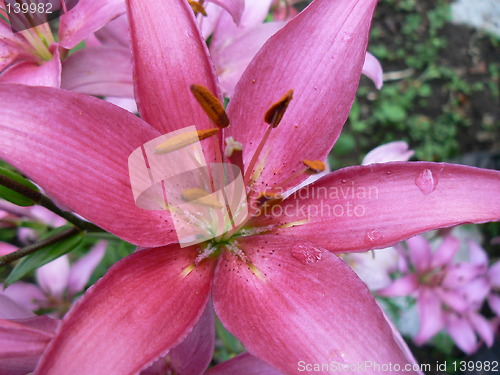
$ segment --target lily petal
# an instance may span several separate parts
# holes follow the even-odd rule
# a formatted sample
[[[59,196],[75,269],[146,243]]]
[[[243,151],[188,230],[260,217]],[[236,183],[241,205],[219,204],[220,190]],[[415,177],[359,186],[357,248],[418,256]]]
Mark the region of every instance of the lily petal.
[[[476,336],[472,327],[470,323],[466,319],[459,317],[454,314],[449,314],[447,320],[446,329],[449,334],[452,338],[457,346],[463,351],[468,354],[471,354],[476,351],[478,345]]]
[[[152,366],[142,371],[140,375],[162,375],[171,373],[174,374],[202,374],[212,360],[215,342],[215,329],[214,312],[211,303],[209,303],[201,317],[191,333],[180,344],[174,348],[164,357],[155,362]]]
[[[410,238],[406,241],[408,246],[411,261],[416,268],[420,272],[424,272],[428,270],[431,263],[431,250],[429,242],[422,236],[417,236]]]
[[[127,0],[133,56],[136,97],[140,114],[143,119],[164,134],[175,130],[194,125],[200,130],[213,127],[208,118],[194,98],[189,88],[193,84],[203,85],[216,95],[220,97],[217,87],[214,68],[209,58],[206,44],[201,36],[192,10],[186,1],[170,0],[153,0],[145,2],[141,0]],[[202,143],[206,151],[206,142],[212,142],[211,137]]]
[[[471,325],[488,347],[492,347],[494,341],[495,331],[493,325],[485,318],[481,315],[475,312],[471,312],[467,316]]]
[[[228,112],[232,125],[225,130],[225,134],[244,144],[243,151],[244,164],[247,168],[269,125],[264,122],[264,113],[289,90],[294,89],[294,97],[278,127],[272,131],[258,159],[265,166],[254,188],[258,192],[284,180],[303,168],[301,160],[324,160],[338,137],[352,105],[364,62],[370,24],[376,1],[344,0],[337,1],[317,0],[270,38],[249,65],[238,84],[228,107]],[[308,178],[305,173],[280,186],[285,190]]]
[[[252,222],[256,226],[277,226],[269,232],[283,234],[304,239],[335,252],[359,251],[390,246],[395,243],[425,231],[467,223],[477,223],[500,220],[500,172],[442,163],[414,162],[395,162],[345,168],[332,173],[313,184],[305,187],[291,196],[278,207]],[[420,180],[421,175],[426,175],[425,179],[433,182],[431,187]]]
[[[37,269],[36,274],[37,281],[41,288],[49,295],[55,297],[61,297],[67,288],[70,269],[69,261],[67,255],[64,255],[56,259]]]
[[[0,374],[5,375],[23,375],[32,371],[35,367],[43,351],[52,337],[57,325],[57,321],[44,316],[31,318],[18,320],[6,320],[0,319]]]
[[[397,161],[407,161],[413,156],[414,152],[413,150],[409,150],[409,147],[407,143],[403,141],[394,141],[377,147],[367,153],[362,162],[362,165],[367,165],[375,163],[381,163]]]
[[[104,277],[99,281],[79,300],[65,317],[58,332],[45,352],[37,369],[37,374],[46,374],[49,368],[51,374],[85,373],[97,375],[114,374],[134,374],[163,355],[187,336],[201,316],[209,298],[214,262],[208,261],[198,265],[188,275],[186,271],[192,265],[196,256],[196,248],[181,248],[176,245],[166,247],[141,250],[125,258],[110,268]]]
[[[127,16],[126,14],[122,15],[123,16],[118,17],[109,23],[103,28],[94,33],[99,42],[103,45],[111,47],[120,47],[129,48],[129,26]]]
[[[208,0],[211,2],[223,8],[232,16],[234,23],[238,25],[240,23],[243,13],[245,9],[245,0]]]
[[[1,85],[0,98],[5,108],[0,114],[0,157],[13,165],[39,184],[50,196],[97,225],[129,242],[143,246],[157,246],[177,241],[168,213],[162,211],[150,211],[139,209],[134,201],[129,179],[128,158],[131,152],[146,142],[158,136],[158,132],[132,114],[102,100],[75,93],[55,89],[14,85]]]
[[[412,294],[419,287],[417,275],[415,274],[411,274],[403,276],[397,279],[390,285],[382,289],[377,291],[377,294],[384,296],[407,296]]]
[[[236,85],[244,71],[252,59],[268,39],[286,24],[283,22],[268,22],[254,27],[246,32],[238,34],[233,38],[229,44],[224,44],[223,48],[219,50],[211,50],[214,63],[217,68],[221,89],[224,96],[231,97]],[[217,30],[214,36],[214,42],[217,35]]]
[[[35,317],[35,315],[32,311],[27,309],[13,301],[12,299],[0,293],[0,319],[21,319]]]
[[[59,87],[61,78],[61,63],[58,50],[56,49],[51,60],[39,65],[38,63],[30,61],[17,64],[10,67],[0,76],[0,83],[16,83],[34,86],[38,86]]]
[[[107,241],[99,241],[88,254],[82,257],[72,266],[68,277],[67,288],[68,294],[72,296],[84,289],[88,282],[92,274],[102,259],[105,253],[107,245]]]
[[[441,307],[441,303],[438,297],[432,289],[424,288],[420,291],[417,302],[420,320],[420,325],[418,334],[415,336],[414,340],[417,345],[421,345],[431,338],[443,328],[444,324],[443,315]]]
[[[269,375],[283,375],[283,373],[266,364],[266,363],[248,353],[243,353],[233,358],[211,368],[204,375],[232,375],[236,374],[253,375],[260,375],[264,374]]]
[[[458,250],[460,245],[460,241],[454,237],[448,234],[442,241],[437,249],[433,254],[431,264],[431,268],[437,268],[445,265],[452,261],[453,257],[454,257]]]
[[[368,51],[366,54],[364,63],[362,69],[362,74],[363,74],[372,80],[376,88],[379,90],[383,87],[383,70],[381,65],[378,59],[370,53]]]
[[[250,353],[287,374],[300,374],[298,363],[329,363],[334,360],[339,365],[370,361],[404,364],[409,362],[393,337],[392,330],[368,289],[349,267],[340,259],[327,251],[304,242],[283,236],[260,235],[239,240],[237,246],[249,257],[248,261],[243,261],[231,253],[224,252],[217,267],[214,282],[213,298],[215,310],[222,323],[231,332],[243,343]]]
[[[41,307],[34,301],[45,301],[46,297],[41,289],[37,285],[30,283],[20,281],[13,284],[8,287],[4,290],[0,291],[0,295],[4,295],[12,300],[17,304],[21,306],[27,310],[32,311],[38,310]]]
[[[121,47],[97,46],[82,49],[69,56],[64,62],[62,76],[61,88],[95,96],[115,96],[132,98],[134,95],[133,90],[131,58],[129,49]]]
[[[125,12],[125,5],[123,0],[104,0],[97,2],[93,0],[79,0],[77,5],[73,9],[67,13],[63,14],[60,18],[59,35],[60,45],[68,49],[72,49],[79,43],[86,38],[92,33],[100,29],[112,20]]]
[[[489,268],[488,273],[488,277],[490,282],[493,287],[500,288],[500,261],[498,261],[495,263]]]

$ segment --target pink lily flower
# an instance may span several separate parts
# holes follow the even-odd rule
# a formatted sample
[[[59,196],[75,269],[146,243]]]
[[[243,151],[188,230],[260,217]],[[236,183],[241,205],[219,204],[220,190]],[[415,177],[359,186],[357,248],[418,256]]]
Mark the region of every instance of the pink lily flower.
[[[124,0],[108,0],[97,2],[90,0],[79,0],[78,4],[68,12],[61,15],[57,38],[53,34],[47,22],[29,29],[13,33],[9,24],[4,20],[0,18],[0,83],[19,83],[37,86],[47,86],[60,87],[61,79],[61,74],[64,64],[62,63],[69,51],[94,32],[125,11]],[[4,0],[0,0],[0,9],[6,10]],[[111,58],[112,54],[108,54],[105,58]]]
[[[31,311],[42,311],[50,313],[49,315],[58,318],[62,317],[66,313],[77,294],[84,290],[93,272],[104,256],[107,244],[105,241],[99,241],[90,252],[81,258],[71,266],[70,265],[67,254],[37,269],[36,274],[37,285],[27,282],[19,281],[0,291],[0,295],[8,297],[19,305]]]
[[[409,149],[409,147],[407,143],[403,141],[395,141],[379,146],[367,153],[362,162],[363,165],[367,165],[375,163],[382,163],[398,161],[407,161],[414,155],[414,151]]]
[[[351,364],[368,361],[397,364],[402,367],[413,362],[398,341],[368,289],[340,258],[332,254],[386,247],[420,232],[461,223],[496,220],[500,217],[499,172],[454,165],[402,162],[353,167],[336,171],[317,181],[311,188],[338,192],[336,196],[307,195],[307,186],[285,200],[281,207],[299,207],[279,216],[249,217],[243,228],[211,244],[216,251],[200,261],[199,255],[209,244],[180,248],[168,212],[140,210],[135,204],[129,183],[128,156],[136,149],[161,134],[196,124],[198,131],[214,127],[188,90],[194,82],[218,94],[215,73],[191,9],[184,0],[132,1],[128,3],[137,98],[141,119],[102,100],[66,91],[47,88],[7,85],[0,88],[0,98],[8,110],[0,112],[0,155],[40,185],[64,205],[108,231],[143,248],[119,262],[77,302],[65,318],[38,365],[37,374],[65,374],[74,372],[98,374],[135,374],[182,342],[199,320],[211,296],[218,318],[246,347],[251,354],[285,373],[298,374],[297,362],[322,363],[333,361]],[[227,110],[232,125],[224,129],[224,139],[231,137],[242,144],[243,171],[257,194],[276,187],[286,190],[305,180],[303,160],[324,160],[334,144],[349,113],[364,62],[370,22],[376,1],[344,0],[316,0],[267,42],[241,77]],[[291,88],[295,97],[277,127],[271,129],[262,119],[269,107]],[[311,216],[302,208],[344,204],[345,215]],[[222,140],[212,137],[202,141],[206,160],[220,160]],[[365,194],[346,194],[347,186],[365,191],[374,186],[377,190],[376,199]],[[364,205],[363,215],[347,215],[347,205]]]
[[[24,375],[34,370],[43,352],[54,335],[57,325],[57,321],[45,316],[37,316],[32,312],[18,305],[7,297],[0,295],[0,375]]]
[[[458,347],[466,353],[471,354],[480,347],[475,331],[488,346],[492,345],[494,340],[495,324],[482,316],[479,312],[490,290],[486,277],[487,259],[486,253],[475,242],[469,241],[471,259],[467,262],[452,262],[459,248],[460,242],[454,237],[448,234],[433,253],[427,240],[421,235],[407,240],[409,252],[408,263],[402,268],[405,273],[402,277],[398,278],[389,286],[377,292],[383,296],[395,296],[416,295],[420,321],[420,328],[414,340],[417,345],[422,345],[443,329],[447,331]]]

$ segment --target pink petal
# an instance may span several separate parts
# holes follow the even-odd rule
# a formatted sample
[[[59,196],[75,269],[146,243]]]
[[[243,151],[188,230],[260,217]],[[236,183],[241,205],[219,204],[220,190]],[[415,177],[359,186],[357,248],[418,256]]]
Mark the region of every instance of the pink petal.
[[[67,287],[67,291],[69,295],[73,296],[84,289],[88,282],[92,274],[104,256],[107,245],[107,241],[99,241],[92,249],[89,253],[82,257],[72,265],[68,278]]]
[[[166,212],[142,210],[136,206],[131,189],[128,168],[128,158],[131,152],[144,143],[158,136],[157,132],[135,116],[102,100],[60,90],[9,85],[2,85],[0,96],[5,109],[0,114],[0,157],[16,167],[40,185],[46,192],[72,210],[105,229],[130,242],[141,245],[159,245],[177,241]]]
[[[453,289],[462,288],[473,281],[476,278],[485,273],[483,267],[469,263],[465,263],[457,263],[447,268],[444,280],[443,279],[442,285],[449,288]]]
[[[63,374],[74,373],[101,375],[113,373],[126,375],[136,373],[159,358],[185,338],[199,319],[207,303],[210,291],[214,262],[207,261],[195,267],[188,275],[186,269],[192,265],[196,256],[195,248],[168,247],[147,249],[136,252],[112,266],[105,276],[99,281],[79,300],[65,317],[56,336],[46,351],[37,369],[37,373]]]
[[[27,41],[18,33],[13,33],[9,24],[0,18],[0,72],[17,62],[23,61],[33,61],[34,59],[31,47]],[[5,9],[5,5],[0,4],[4,10]]]
[[[70,269],[69,261],[67,255],[64,255],[56,259],[37,269],[36,274],[37,281],[41,288],[49,295],[58,298],[62,297],[67,288]]]
[[[448,234],[442,241],[439,246],[433,254],[431,264],[431,268],[437,268],[445,265],[450,263],[458,250],[460,245],[460,241],[454,237]]]
[[[164,134],[179,129],[194,125],[198,130],[210,128],[214,126],[194,98],[189,88],[192,84],[204,85],[213,93],[219,95],[213,66],[209,58],[206,44],[201,36],[192,10],[186,1],[170,0],[153,0],[145,2],[141,0],[128,0],[128,13],[131,30],[131,39],[134,62],[134,80],[137,103],[142,118]],[[215,138],[209,138],[202,143],[205,151],[215,146]]]
[[[0,292],[0,319],[21,319],[28,318],[36,316],[31,310],[27,309],[13,301],[13,300]]]
[[[498,316],[500,316],[500,295],[496,294],[491,294],[488,298],[488,303],[490,307],[495,313]]]
[[[444,323],[441,302],[438,297],[432,289],[425,288],[420,291],[417,301],[420,321],[419,333],[415,336],[414,340],[417,345],[421,345],[430,339],[443,328]]]
[[[298,191],[274,210],[252,222],[255,226],[278,225],[282,226],[269,231],[301,238],[338,253],[386,247],[417,234],[434,229],[462,224],[468,222],[476,223],[499,220],[500,213],[500,172],[442,163],[412,162],[397,162],[345,168],[332,173],[313,184]],[[430,172],[434,180],[434,191],[421,190],[416,183],[417,178],[426,170]]]
[[[232,17],[235,24],[239,24],[245,9],[245,0],[208,0],[211,2],[225,9]],[[256,0],[251,0],[254,1]]]
[[[469,301],[471,303],[481,304],[489,294],[491,289],[487,279],[484,277],[480,277],[466,284],[462,289],[466,297]]]
[[[212,58],[216,67],[222,92],[224,96],[231,97],[238,81],[250,62],[259,50],[268,39],[285,25],[285,23],[279,22],[268,22],[254,27],[246,32],[240,33],[235,37],[231,38],[231,42],[224,44],[224,47],[218,50],[211,50],[212,54]],[[214,38],[218,35],[216,30]]]
[[[13,284],[8,287],[4,290],[0,291],[0,295],[6,296],[27,310],[32,311],[38,310],[41,306],[35,301],[46,301],[47,297],[46,297],[41,289],[36,285],[29,283],[20,281]]]
[[[407,143],[403,141],[395,141],[377,147],[369,152],[364,158],[362,162],[363,165],[367,165],[375,163],[382,163],[394,161],[407,161],[413,156],[414,152],[413,150],[409,150],[409,147]]]
[[[472,240],[467,241],[467,242],[469,246],[470,254],[470,259],[471,263],[481,266],[487,267],[489,263],[489,259],[487,254],[483,248],[476,242]]]
[[[204,375],[232,375],[236,374],[253,375],[282,375],[283,373],[266,364],[266,363],[248,353],[243,353],[209,369]]]
[[[470,302],[466,300],[466,299],[460,289],[456,290],[451,290],[439,288],[435,290],[435,291],[438,296],[444,304],[458,312],[463,313],[471,307]]]
[[[93,0],[79,0],[78,4],[70,11],[60,17],[59,36],[60,43],[64,48],[71,49],[91,34],[104,26],[113,19],[125,12],[125,5],[123,0],[104,0],[97,2]]]
[[[422,236],[416,236],[411,238],[406,241],[409,250],[410,258],[417,271],[421,273],[429,270],[430,265],[431,261],[431,250],[429,242]]]
[[[61,64],[58,50],[56,49],[51,60],[39,65],[38,63],[29,61],[20,63],[12,66],[2,73],[0,80],[1,83],[13,83],[24,84],[34,86],[40,86],[59,87],[61,80]]]
[[[269,12],[272,0],[253,0],[245,3],[245,8],[239,25],[235,24],[230,15],[225,12],[220,13],[216,25],[210,44],[211,51],[221,51],[225,45],[232,43],[234,39],[246,33],[252,28],[263,24]],[[278,22],[275,24],[285,25],[285,22]]]
[[[0,374],[5,375],[23,375],[33,371],[42,353],[51,339],[56,328],[57,321],[43,316],[33,318],[18,320],[17,321],[0,319]]]
[[[215,310],[223,325],[238,338],[253,355],[284,372],[296,374],[299,361],[310,363],[328,363],[333,360],[340,364],[354,364],[358,361],[374,361],[381,363],[405,364],[409,361],[405,356],[394,339],[392,332],[379,307],[366,287],[346,264],[333,254],[305,242],[282,236],[259,235],[239,239],[237,245],[249,258],[247,262],[228,252],[223,252],[215,275],[213,297]]]
[[[408,296],[412,294],[419,286],[418,279],[416,274],[409,274],[394,280],[392,284],[382,289],[377,291],[377,294],[384,296]]]
[[[383,87],[383,70],[381,65],[377,58],[371,54],[372,53],[367,52],[365,58],[364,64],[362,70],[362,74],[363,74],[372,80],[376,88],[379,90]]]
[[[477,343],[477,339],[475,334],[471,325],[468,321],[453,314],[449,314],[447,321],[446,328],[447,331],[454,341],[457,346],[463,351],[468,354],[471,354],[476,351],[478,347]]]
[[[11,244],[3,242],[0,242],[0,256],[3,256],[12,252],[16,251],[19,248]]]
[[[138,113],[137,104],[136,105],[135,99],[127,98],[113,97],[107,96],[105,100],[126,110],[132,113]]]
[[[324,160],[338,137],[352,105],[364,61],[370,22],[376,1],[343,0],[339,1],[316,0],[282,29],[272,36],[252,61],[239,82],[228,107],[232,125],[225,131],[225,136],[233,136],[235,140],[244,143],[243,154],[246,169],[269,125],[262,119],[268,108],[292,88],[295,94],[279,126],[271,132],[268,140],[259,157],[260,163],[266,157],[263,171],[254,187],[256,191],[270,188],[272,184],[278,184],[303,167],[302,160]],[[299,183],[308,176],[303,174],[280,186],[285,190]]]
[[[191,333],[179,345],[174,348],[164,357],[155,362],[152,366],[141,372],[141,375],[152,375],[179,374],[202,374],[211,362],[213,356],[215,340],[215,325],[213,308],[209,302],[203,314]]]
[[[82,49],[72,54],[64,61],[63,68],[61,87],[65,89],[96,96],[119,96],[132,98],[134,95],[133,90],[131,58],[129,49],[121,47],[96,46]]]
[[[470,312],[467,316],[471,325],[474,329],[479,335],[486,345],[490,347],[492,346],[495,338],[495,331],[493,325],[483,316],[476,312]]]
[[[498,261],[490,267],[488,271],[488,277],[490,282],[493,287],[500,288],[500,261]]]
[[[129,48],[129,25],[128,20],[126,14],[118,17],[109,23],[103,28],[97,31],[95,35],[99,41],[101,43],[106,46],[113,47],[120,47]]]

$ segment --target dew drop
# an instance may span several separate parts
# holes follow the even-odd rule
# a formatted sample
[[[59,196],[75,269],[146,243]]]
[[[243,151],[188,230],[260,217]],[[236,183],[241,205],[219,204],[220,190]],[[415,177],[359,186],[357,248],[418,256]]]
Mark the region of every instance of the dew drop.
[[[370,242],[374,242],[382,238],[382,234],[376,229],[370,229],[366,234],[366,236]]]
[[[427,195],[431,193],[435,190],[437,183],[437,181],[433,174],[431,170],[427,169],[425,169],[420,172],[415,181],[416,186],[421,190],[423,194]]]
[[[345,184],[346,182],[347,184],[347,179],[342,179],[341,182]]]
[[[308,247],[300,245],[292,249],[292,256],[296,259],[301,263],[305,265],[311,264],[321,260],[322,256],[322,250],[314,247]]]

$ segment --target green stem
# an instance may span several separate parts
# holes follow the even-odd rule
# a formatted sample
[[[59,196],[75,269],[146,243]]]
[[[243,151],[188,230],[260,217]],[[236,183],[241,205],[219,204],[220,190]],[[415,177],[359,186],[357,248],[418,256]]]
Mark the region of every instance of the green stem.
[[[71,227],[53,236],[24,247],[16,251],[0,257],[0,266],[2,266],[12,262],[37,251],[43,248],[58,242],[65,239],[69,238],[79,233],[80,229],[76,227]]]
[[[89,222],[82,220],[70,213],[62,210],[58,207],[48,198],[39,192],[23,185],[5,176],[0,174],[0,184],[30,199],[70,222],[81,230],[89,232],[103,232],[103,230],[97,226]]]

